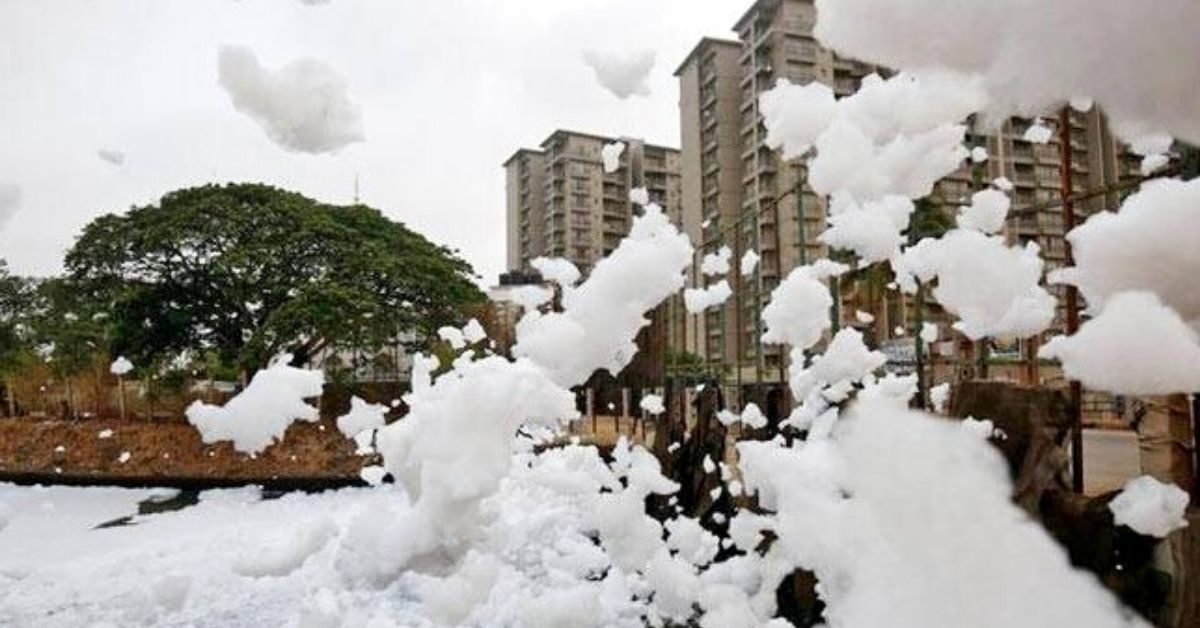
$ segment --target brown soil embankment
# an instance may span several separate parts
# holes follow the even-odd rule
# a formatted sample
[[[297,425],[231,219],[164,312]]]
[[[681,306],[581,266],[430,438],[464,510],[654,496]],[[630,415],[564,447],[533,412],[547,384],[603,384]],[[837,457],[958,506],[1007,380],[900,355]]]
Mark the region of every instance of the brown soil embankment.
[[[329,419],[318,423],[298,422],[289,427],[283,439],[256,456],[236,452],[229,442],[205,444],[192,426],[184,422],[130,421],[95,419],[77,421],[33,418],[0,419],[0,481],[19,481],[23,477],[62,477],[75,484],[93,477],[97,482],[131,480],[138,484],[154,483],[156,477],[164,485],[211,480],[214,485],[222,485],[278,482],[284,485],[308,479],[333,485],[356,480],[365,459],[355,453],[354,443],[343,437]]]

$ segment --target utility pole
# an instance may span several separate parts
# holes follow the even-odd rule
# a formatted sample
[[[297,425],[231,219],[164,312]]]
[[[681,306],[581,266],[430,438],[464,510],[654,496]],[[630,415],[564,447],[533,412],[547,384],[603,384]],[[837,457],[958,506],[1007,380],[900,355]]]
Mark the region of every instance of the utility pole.
[[[913,327],[914,357],[917,380],[917,389],[921,409],[928,409],[928,382],[925,371],[925,342],[923,337],[923,332],[925,320],[926,290],[924,282],[918,281],[915,297],[915,323]],[[918,226],[910,223],[908,238],[909,247],[915,245],[924,234],[917,233]],[[937,207],[936,211],[940,212],[941,208]]]
[[[796,181],[794,193],[796,197],[798,234],[799,246],[799,263],[801,267],[807,265],[807,253],[806,230],[804,206],[803,189],[804,179],[802,175],[802,166],[798,161],[795,168],[796,172]]]
[[[755,357],[755,383],[754,394],[757,402],[763,402],[756,397],[760,394],[765,364],[762,341],[762,294],[763,290],[761,268],[761,264],[756,267],[752,285],[755,291],[753,296],[754,310],[754,325],[755,333],[754,337]],[[756,214],[754,222],[754,247],[756,251],[762,251],[762,230],[760,214]],[[777,253],[781,250],[779,231],[779,214],[778,203],[773,203],[771,211],[775,228],[775,249]],[[731,269],[741,278],[740,265],[741,255],[737,255],[732,262]]]
[[[743,341],[744,331],[742,319],[743,293],[743,283],[740,271],[739,272],[734,274],[734,297],[735,347],[736,355],[734,361],[736,389],[735,402],[739,412],[742,408],[743,386],[742,364],[744,356],[744,350]],[[740,261],[742,253],[742,216],[735,223],[733,237],[734,241],[733,258]]]
[[[987,380],[989,376],[989,363],[990,355],[987,337],[982,337],[978,340],[972,342],[975,354],[976,367],[974,377],[978,380]],[[971,169],[971,190],[976,191],[984,189],[984,163],[973,163]],[[972,117],[971,123],[973,129],[975,121]]]
[[[1064,106],[1060,111],[1059,118],[1060,150],[1060,190],[1062,201],[1063,229],[1064,234],[1069,233],[1075,226],[1075,216],[1073,198],[1073,187],[1070,107]],[[1081,382],[1072,379],[1069,383],[1069,410],[1071,422],[1072,488],[1077,493],[1082,493],[1084,488],[1084,473],[1082,423],[1081,409],[1082,403],[1082,393]],[[1079,326],[1078,288],[1071,284],[1067,284],[1065,295],[1065,331],[1068,336],[1076,333]],[[1065,252],[1065,266],[1074,266],[1073,252],[1070,241],[1064,238]]]

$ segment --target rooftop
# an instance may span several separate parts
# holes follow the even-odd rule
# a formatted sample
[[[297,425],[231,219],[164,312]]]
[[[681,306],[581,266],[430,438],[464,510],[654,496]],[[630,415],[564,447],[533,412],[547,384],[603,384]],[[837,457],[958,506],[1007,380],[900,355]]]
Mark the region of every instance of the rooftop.
[[[705,37],[700,40],[686,56],[674,72],[674,76],[679,76],[687,65],[706,48],[710,46],[720,46],[735,47],[740,50],[742,46],[741,41],[709,37]]]
[[[540,149],[519,148],[507,159],[502,163],[502,167],[507,167],[512,162],[518,158],[528,154],[542,155],[545,152]]]

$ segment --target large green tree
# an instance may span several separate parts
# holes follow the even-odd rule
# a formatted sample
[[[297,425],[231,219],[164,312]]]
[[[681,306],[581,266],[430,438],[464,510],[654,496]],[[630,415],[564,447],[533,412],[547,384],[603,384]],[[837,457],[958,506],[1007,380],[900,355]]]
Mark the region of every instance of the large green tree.
[[[26,332],[27,322],[34,300],[33,284],[28,280],[10,273],[4,260],[0,258],[0,370],[4,370],[24,348],[28,336]]]
[[[87,226],[65,260],[71,277],[96,301],[108,304],[111,316],[112,351],[142,362],[185,350],[216,354],[226,363],[253,373],[282,351],[293,354],[295,363],[303,363],[324,349],[372,350],[410,332],[424,338],[443,325],[462,322],[467,310],[484,299],[473,283],[471,267],[447,248],[435,244],[370,207],[325,205],[299,194],[260,184],[227,184],[184,189],[167,194],[160,203],[100,217]]]
[[[68,277],[57,277],[38,281],[35,285],[33,308],[26,314],[39,358],[47,361],[51,371],[66,387],[68,409],[72,418],[79,415],[74,377],[86,371],[105,367],[97,361],[107,356],[111,326],[107,313],[103,311],[103,305],[88,297],[75,280]]]
[[[5,388],[5,396],[7,408],[10,414],[14,412],[15,404],[11,379],[13,375],[31,355],[32,334],[29,327],[29,318],[32,314],[35,301],[34,283],[24,278],[11,274],[5,261],[0,258],[0,380]]]

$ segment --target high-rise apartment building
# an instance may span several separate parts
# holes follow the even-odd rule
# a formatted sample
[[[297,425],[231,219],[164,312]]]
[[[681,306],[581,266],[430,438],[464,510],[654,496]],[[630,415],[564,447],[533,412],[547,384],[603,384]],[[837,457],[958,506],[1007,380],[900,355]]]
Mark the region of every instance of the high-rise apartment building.
[[[504,164],[506,171],[506,219],[507,223],[506,262],[507,269],[511,271],[526,268],[531,260],[543,255],[545,251],[544,223],[545,219],[545,157],[541,151],[520,148]]]
[[[650,201],[659,205],[676,226],[683,227],[680,151],[628,137],[615,138],[558,129],[541,143],[540,149],[518,149],[503,165],[506,171],[507,276],[525,282],[537,280],[527,275],[533,259],[541,256],[565,258],[575,264],[585,277],[600,259],[612,253],[631,229],[633,217],[642,211],[630,199],[631,189],[645,187]],[[640,357],[628,368],[641,373],[661,373],[660,360],[683,343],[687,333],[682,296],[676,294],[651,314],[652,324],[639,335]],[[618,141],[625,145],[615,172],[605,172],[601,149]],[[509,322],[515,322],[516,312],[508,312]]]
[[[811,33],[817,16],[812,2],[800,0],[757,0],[733,27],[740,41],[703,39],[679,68],[685,212],[697,214],[704,251],[713,252],[727,245],[737,258],[752,249],[761,258],[755,272],[745,277],[730,273],[734,294],[724,305],[706,312],[692,349],[711,364],[719,365],[738,381],[782,381],[783,355],[779,348],[761,345],[761,312],[770,293],[791,269],[827,253],[816,238],[824,228],[824,201],[805,186],[806,169],[802,163],[787,162],[765,145],[766,133],[758,107],[758,96],[784,78],[796,83],[825,82],[841,96],[852,94],[873,66],[841,58],[818,44]]]
[[[800,161],[784,161],[778,151],[766,147],[766,131],[758,107],[758,97],[782,79],[801,84],[817,81],[830,86],[838,97],[848,96],[858,90],[862,78],[877,70],[874,66],[841,57],[819,44],[813,35],[817,11],[811,0],[757,0],[733,26],[743,46],[740,62],[741,74],[742,222],[737,230],[740,250],[755,249],[762,260],[752,280],[745,283],[738,306],[739,334],[738,376],[743,381],[752,376],[757,381],[783,381],[784,353],[780,347],[762,345],[761,312],[772,291],[793,268],[829,254],[825,246],[816,239],[825,228],[825,201],[807,187],[807,166]]]
[[[676,224],[681,224],[682,212],[678,150],[646,143],[635,138],[612,138],[558,129],[542,142],[540,150],[520,149],[504,165],[507,175],[508,271],[528,270],[530,261],[539,256],[560,257],[573,261],[585,275],[600,259],[612,252],[628,232],[637,209],[629,199],[632,188],[646,187],[651,201],[660,205]],[[604,146],[618,141],[625,144],[618,170],[605,173],[601,152]]]
[[[762,258],[754,274],[744,278],[729,273],[734,295],[722,306],[709,309],[689,331],[684,344],[730,382],[782,382],[786,360],[780,348],[761,345],[761,311],[774,288],[793,268],[831,254],[816,238],[827,228],[825,200],[808,189],[804,160],[786,161],[765,145],[766,131],[758,110],[758,97],[783,77],[794,83],[823,82],[842,98],[855,92],[866,75],[887,70],[840,56],[820,45],[812,35],[817,13],[812,0],[756,0],[734,26],[738,42],[704,38],[679,67],[684,226],[699,222],[698,235],[689,232],[706,253],[727,245],[738,255],[752,249]],[[925,204],[943,212],[951,225],[959,206],[969,202],[971,194],[1002,176],[1012,182],[1013,208],[1004,234],[1013,245],[1036,240],[1051,269],[1065,262],[1059,171],[1061,158],[1055,112],[1044,123],[1055,132],[1050,143],[1037,145],[1023,139],[1030,120],[1012,119],[995,129],[972,128],[966,143],[986,147],[990,157],[986,164],[967,164],[939,182]],[[1070,112],[1073,185],[1076,194],[1105,190],[1075,204],[1079,222],[1092,212],[1116,208],[1121,193],[1112,191],[1139,175],[1137,160],[1115,142],[1100,111]],[[914,333],[913,300],[867,273],[864,277],[843,279],[838,292],[840,324],[857,324],[854,311],[861,309],[876,315],[871,328],[875,342],[904,342],[896,337]],[[944,320],[936,305],[925,308],[925,319]],[[695,285],[718,280],[694,277]]]
[[[684,214],[682,224],[700,254],[715,253],[730,242],[721,232],[734,224],[741,212],[742,163],[740,98],[741,88],[741,42],[705,37],[688,55],[675,73],[680,82],[681,148],[681,172]],[[736,355],[736,319],[733,299],[724,307],[712,308],[703,314],[687,317],[686,336],[682,350],[714,363],[722,363]],[[695,266],[689,279],[689,286],[702,287],[715,280],[702,277]],[[735,289],[740,289],[741,273],[731,273],[730,282]]]

